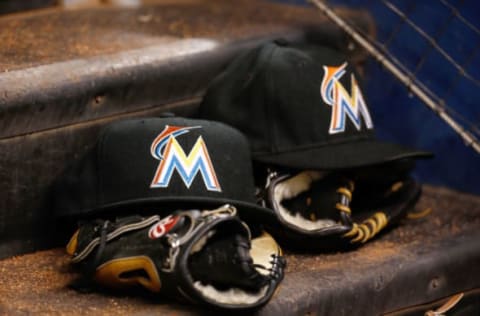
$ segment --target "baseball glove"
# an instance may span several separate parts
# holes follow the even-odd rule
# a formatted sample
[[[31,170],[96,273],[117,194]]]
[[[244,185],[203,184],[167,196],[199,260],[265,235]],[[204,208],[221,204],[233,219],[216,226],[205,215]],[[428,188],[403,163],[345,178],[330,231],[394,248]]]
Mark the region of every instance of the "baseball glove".
[[[280,225],[268,225],[269,230],[281,240],[282,244],[297,249],[301,248],[310,250],[318,248],[324,249],[358,245],[362,244],[373,238],[387,227],[392,225],[413,208],[421,193],[421,186],[410,177],[409,173],[414,167],[414,160],[402,160],[381,165],[350,170],[330,171],[305,171],[289,172],[270,169],[265,184],[265,189],[260,191],[260,200],[267,206],[273,209]]]
[[[196,210],[179,211],[161,219],[158,215],[147,217],[134,216],[121,218],[115,221],[98,220],[85,223],[76,231],[67,246],[67,251],[72,257],[70,262],[83,273],[84,278],[93,280],[95,284],[114,289],[134,289],[139,287],[155,293],[222,308],[233,309],[246,309],[260,306],[269,300],[282,279],[285,263],[280,249],[272,237],[265,233],[252,241],[250,229],[236,215],[236,208],[227,204],[217,209],[200,211]]]

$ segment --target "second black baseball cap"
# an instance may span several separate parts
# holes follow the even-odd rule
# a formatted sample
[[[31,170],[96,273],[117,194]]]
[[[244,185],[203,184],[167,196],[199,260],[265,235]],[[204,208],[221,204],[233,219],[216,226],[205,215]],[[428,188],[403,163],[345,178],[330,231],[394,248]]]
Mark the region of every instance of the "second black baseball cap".
[[[210,85],[200,107],[200,117],[223,122],[235,127],[245,134],[249,140],[254,160],[265,163],[294,168],[307,169],[334,169],[359,167],[397,160],[404,158],[422,158],[431,157],[431,153],[406,147],[396,144],[378,140],[374,133],[374,124],[365,98],[361,90],[357,75],[351,64],[341,52],[326,46],[291,46],[283,40],[264,44],[236,58]]]

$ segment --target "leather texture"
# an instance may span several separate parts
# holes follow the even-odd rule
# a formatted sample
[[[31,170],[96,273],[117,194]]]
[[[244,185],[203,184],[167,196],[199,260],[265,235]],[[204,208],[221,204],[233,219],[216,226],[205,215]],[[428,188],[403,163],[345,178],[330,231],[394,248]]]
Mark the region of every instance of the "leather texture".
[[[67,251],[72,257],[71,262],[82,274],[79,284],[83,283],[96,290],[99,285],[111,289],[135,290],[142,289],[168,297],[224,309],[248,309],[257,308],[268,302],[283,278],[285,263],[278,245],[271,239],[270,247],[262,249],[269,258],[267,262],[260,263],[255,256],[251,256],[251,233],[247,225],[238,218],[236,208],[228,205],[211,210],[202,210],[180,211],[162,218],[157,215],[145,218],[137,216],[124,217],[114,221],[102,220],[88,221],[80,226],[67,245]]]

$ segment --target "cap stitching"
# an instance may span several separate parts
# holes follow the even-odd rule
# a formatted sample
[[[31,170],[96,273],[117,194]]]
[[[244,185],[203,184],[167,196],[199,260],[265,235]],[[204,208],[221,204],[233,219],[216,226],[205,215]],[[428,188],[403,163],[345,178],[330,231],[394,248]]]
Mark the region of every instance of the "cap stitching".
[[[269,146],[268,150],[273,151],[277,151],[276,135],[277,137],[276,128],[276,120],[271,117],[274,108],[271,103],[271,98],[266,98],[264,97],[266,117],[268,124],[265,124],[269,141]],[[274,91],[274,83],[273,76],[269,76],[271,73],[271,67],[268,67],[265,74],[267,82],[267,87],[273,95]],[[271,51],[269,53],[267,61],[264,66],[265,67],[270,64],[272,60],[275,53],[276,46],[272,45]]]

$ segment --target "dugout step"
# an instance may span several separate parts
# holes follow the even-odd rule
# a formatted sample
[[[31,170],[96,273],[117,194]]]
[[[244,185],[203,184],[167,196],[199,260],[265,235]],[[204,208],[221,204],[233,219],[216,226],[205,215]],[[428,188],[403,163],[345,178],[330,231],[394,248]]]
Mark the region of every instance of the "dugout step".
[[[396,227],[354,251],[324,254],[297,254],[287,253],[287,269],[285,278],[276,294],[266,306],[255,313],[259,315],[376,315],[386,313],[393,315],[423,315],[425,311],[437,308],[455,293],[466,293],[463,299],[446,315],[477,315],[480,310],[480,242],[480,197],[461,193],[448,189],[426,185],[415,212],[421,212],[430,207],[431,211],[428,215],[415,219],[405,219]],[[11,315],[39,314],[98,315],[181,315],[212,314],[212,311],[190,305],[175,303],[167,300],[109,293],[79,293],[67,286],[76,277],[68,267],[68,257],[61,247],[29,254],[0,260],[0,314]]]

